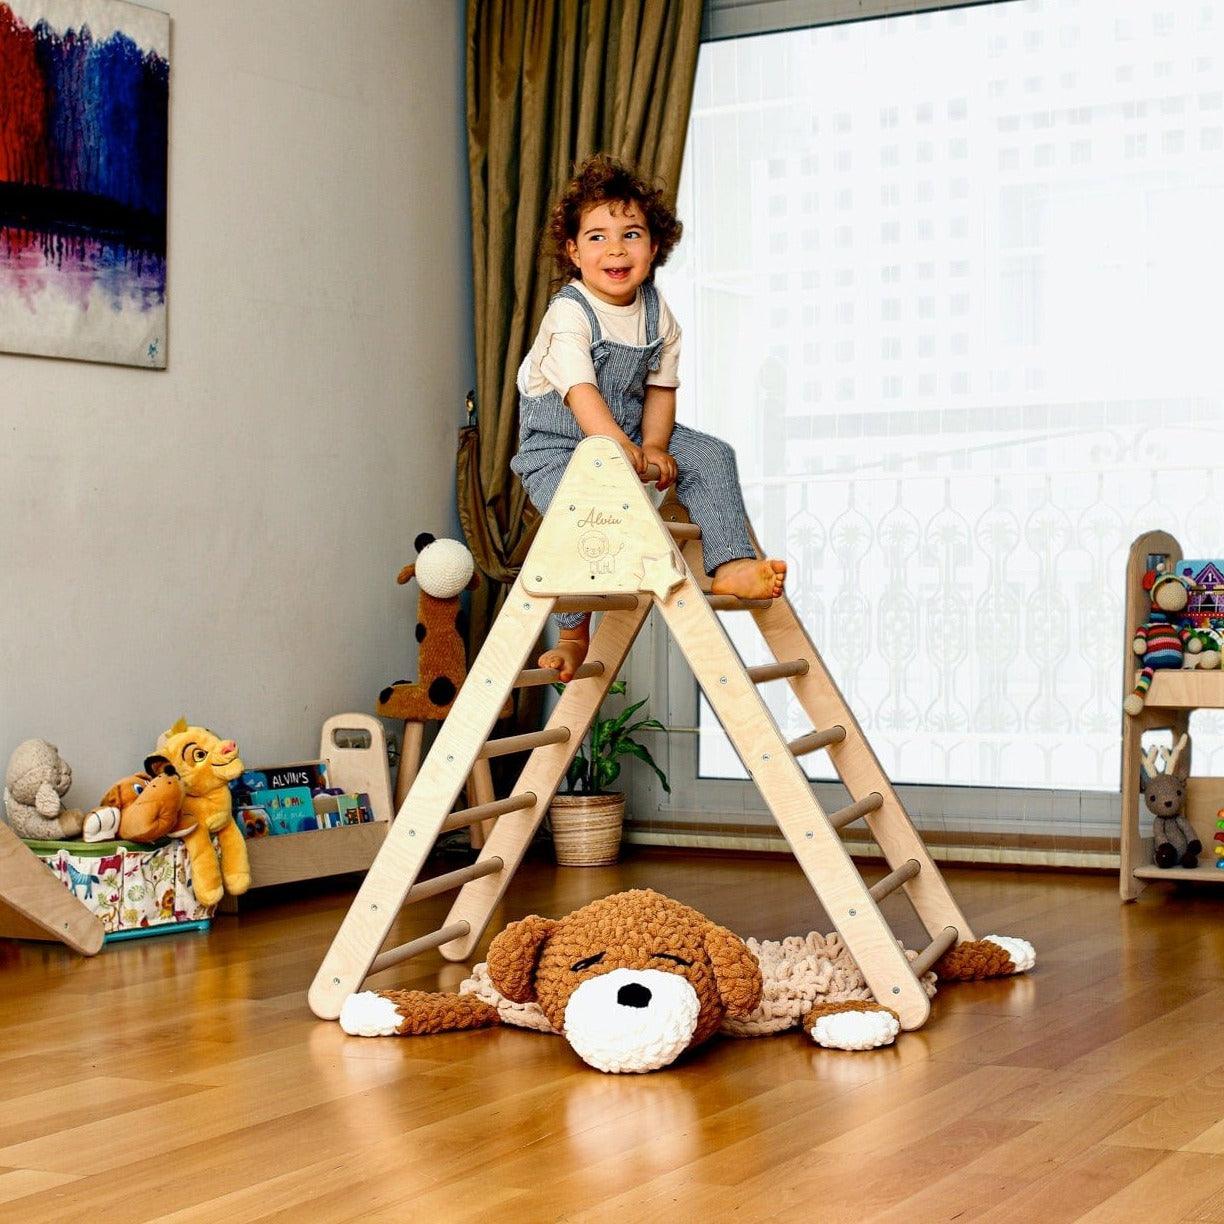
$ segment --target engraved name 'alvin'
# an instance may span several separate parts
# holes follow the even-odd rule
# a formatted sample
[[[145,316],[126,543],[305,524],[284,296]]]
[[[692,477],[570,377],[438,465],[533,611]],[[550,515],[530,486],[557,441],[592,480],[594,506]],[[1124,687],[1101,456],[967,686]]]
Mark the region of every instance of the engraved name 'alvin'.
[[[618,525],[622,524],[623,519],[617,516],[603,513],[591,507],[585,518],[580,518],[577,522],[577,527]]]

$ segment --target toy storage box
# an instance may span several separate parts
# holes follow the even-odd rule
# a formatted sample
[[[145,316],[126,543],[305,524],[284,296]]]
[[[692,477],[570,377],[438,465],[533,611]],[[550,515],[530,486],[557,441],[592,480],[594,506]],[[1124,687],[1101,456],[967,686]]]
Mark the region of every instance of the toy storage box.
[[[26,846],[56,875],[76,899],[99,918],[108,939],[165,931],[177,928],[198,929],[207,925],[217,907],[200,905],[193,893],[189,859],[182,841],[176,840],[153,846],[118,841],[91,843],[76,841],[26,841]]]

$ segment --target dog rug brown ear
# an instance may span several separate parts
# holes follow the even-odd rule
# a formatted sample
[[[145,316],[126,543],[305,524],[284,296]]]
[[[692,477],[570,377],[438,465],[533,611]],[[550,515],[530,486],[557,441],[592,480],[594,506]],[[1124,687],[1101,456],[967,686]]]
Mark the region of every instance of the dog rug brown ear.
[[[558,925],[557,921],[531,914],[524,919],[511,923],[492,940],[487,957],[490,978],[494,986],[506,999],[516,1003],[536,1002],[535,979],[536,967],[543,945]]]
[[[760,1005],[762,990],[762,977],[759,963],[743,941],[731,932],[711,923],[705,934],[705,947],[713,968],[716,984],[727,1015],[735,1017],[747,1016]]]

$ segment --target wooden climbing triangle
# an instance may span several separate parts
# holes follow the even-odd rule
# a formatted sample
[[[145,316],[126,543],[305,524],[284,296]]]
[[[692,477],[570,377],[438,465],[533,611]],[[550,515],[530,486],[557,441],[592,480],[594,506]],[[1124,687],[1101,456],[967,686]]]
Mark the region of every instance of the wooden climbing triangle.
[[[374,974],[435,947],[452,962],[471,958],[597,711],[651,609],[657,606],[819,899],[878,1001],[895,1010],[904,1029],[920,1027],[930,1010],[920,978],[951,946],[974,935],[787,597],[756,601],[708,593],[696,525],[665,522],[616,441],[590,436],[577,447],[520,573],[310,988],[309,1006],[320,1018],[338,1018],[344,1000]],[[566,688],[544,730],[490,740],[498,713],[512,688],[553,683],[555,671],[524,666],[551,612],[601,612],[586,660]],[[452,812],[458,794],[476,761],[525,750],[532,752],[509,796]],[[496,822],[475,863],[417,884],[422,867],[440,834],[494,818]],[[442,927],[411,942],[383,950],[390,929],[403,905],[455,889],[459,892]],[[931,939],[914,962],[908,960],[877,904],[895,890],[903,888]],[[715,612],[740,610],[752,615],[777,662],[746,668]],[[756,686],[786,678],[815,730],[787,742]],[[815,797],[798,757],[825,749],[852,799],[845,808],[826,813]],[[837,831],[862,818],[889,865],[889,874],[872,886],[866,885]]]

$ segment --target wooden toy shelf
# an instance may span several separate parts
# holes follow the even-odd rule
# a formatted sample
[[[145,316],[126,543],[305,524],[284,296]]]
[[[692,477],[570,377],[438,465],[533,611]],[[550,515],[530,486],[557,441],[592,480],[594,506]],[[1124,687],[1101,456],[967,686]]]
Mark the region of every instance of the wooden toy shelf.
[[[1156,671],[1142,712],[1133,718],[1123,713],[1122,744],[1120,869],[1120,893],[1123,900],[1135,900],[1149,881],[1224,884],[1224,871],[1215,866],[1213,851],[1217,811],[1224,807],[1224,777],[1191,777],[1188,782],[1185,813],[1204,847],[1198,868],[1158,868],[1152,861],[1152,838],[1140,836],[1142,797],[1140,791],[1141,738],[1147,731],[1170,730],[1175,739],[1188,729],[1190,711],[1197,709],[1224,709],[1224,670]],[[1142,584],[1143,574],[1157,557],[1176,564],[1184,556],[1176,538],[1160,530],[1139,536],[1131,546],[1126,577],[1125,663],[1123,697],[1133,690],[1137,671],[1131,645],[1134,628],[1145,621],[1149,606]]]

